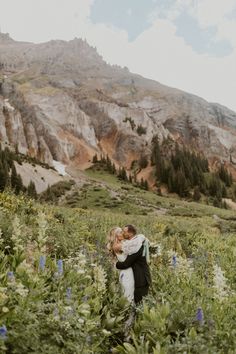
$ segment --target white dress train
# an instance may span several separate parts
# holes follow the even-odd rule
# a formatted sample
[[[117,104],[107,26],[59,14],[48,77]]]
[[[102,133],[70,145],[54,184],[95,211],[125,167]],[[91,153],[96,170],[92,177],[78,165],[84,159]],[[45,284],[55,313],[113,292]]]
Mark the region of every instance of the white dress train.
[[[125,296],[129,302],[132,302],[134,298],[134,278],[133,271],[131,267],[129,267],[129,268],[121,270],[120,269],[119,280],[120,282]],[[123,254],[125,253],[119,253],[121,254],[116,254],[118,261],[122,262],[126,260],[127,255]]]

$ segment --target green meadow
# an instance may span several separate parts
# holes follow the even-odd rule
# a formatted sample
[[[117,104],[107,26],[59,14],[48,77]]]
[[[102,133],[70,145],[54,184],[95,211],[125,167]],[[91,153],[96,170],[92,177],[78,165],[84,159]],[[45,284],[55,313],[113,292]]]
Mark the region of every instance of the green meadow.
[[[88,183],[78,189],[75,185],[57,200],[57,205],[34,201],[22,195],[16,196],[9,192],[0,193],[0,280],[0,352],[17,354],[30,353],[69,353],[127,353],[132,354],[197,353],[235,353],[236,343],[235,323],[236,315],[236,273],[235,269],[236,253],[236,217],[234,211],[216,208],[198,203],[184,201],[176,198],[162,197],[121,182],[114,177],[103,173],[87,171]],[[121,291],[113,261],[106,251],[106,235],[113,226],[122,226],[128,223],[135,224],[140,233],[144,233],[151,243],[151,260],[150,265],[153,283],[148,296],[136,310],[135,321],[127,334],[124,329],[131,310]]]

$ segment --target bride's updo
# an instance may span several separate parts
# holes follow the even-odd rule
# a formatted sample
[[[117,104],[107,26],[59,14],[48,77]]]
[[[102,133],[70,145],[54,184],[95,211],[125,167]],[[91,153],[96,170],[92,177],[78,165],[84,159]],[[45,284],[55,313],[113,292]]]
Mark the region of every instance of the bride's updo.
[[[122,228],[118,227],[113,227],[110,231],[107,237],[107,242],[106,247],[107,245],[107,249],[112,256],[116,256],[115,255],[113,248],[114,243],[117,242],[117,238],[122,232]]]

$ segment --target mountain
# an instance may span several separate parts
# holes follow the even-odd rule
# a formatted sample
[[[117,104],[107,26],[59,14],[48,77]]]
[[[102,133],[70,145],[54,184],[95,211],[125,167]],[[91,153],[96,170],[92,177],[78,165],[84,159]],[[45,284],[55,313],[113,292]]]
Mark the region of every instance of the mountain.
[[[0,33],[0,141],[13,145],[17,145],[20,152],[28,154],[52,166],[54,160],[65,164],[83,169],[89,166],[94,153],[107,154],[118,165],[130,168],[131,163],[142,155],[150,155],[152,137],[157,134],[161,141],[168,136],[192,149],[204,153],[213,166],[218,161],[225,162],[233,172],[236,159],[236,113],[216,103],[210,103],[198,97],[131,73],[127,68],[108,65],[93,47],[89,46],[87,42],[76,38],[70,41],[55,40],[39,44],[15,41],[7,34]]]

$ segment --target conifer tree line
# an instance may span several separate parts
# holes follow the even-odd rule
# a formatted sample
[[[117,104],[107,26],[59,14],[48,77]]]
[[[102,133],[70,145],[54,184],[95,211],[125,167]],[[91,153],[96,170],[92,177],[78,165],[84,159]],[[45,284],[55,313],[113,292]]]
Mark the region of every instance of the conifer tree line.
[[[37,198],[37,194],[34,182],[32,181],[31,180],[27,188],[23,184],[21,176],[17,173],[14,163],[17,159],[17,154],[13,152],[7,147],[3,150],[0,143],[0,192],[1,192],[8,188],[12,189],[17,195],[21,192],[28,194],[30,197]]]
[[[104,170],[118,177],[119,180],[133,184],[138,187],[142,189],[148,190],[148,182],[142,178],[141,177],[140,183],[137,179],[135,173],[132,177],[132,175],[127,173],[126,169],[123,167],[119,167],[119,169],[116,168],[114,163],[112,163],[108,155],[105,158],[102,154],[100,161],[96,153],[93,157],[92,161],[95,165],[99,166]]]
[[[193,190],[193,199],[198,201],[201,197],[201,193],[214,198],[214,203],[216,206],[220,205],[222,198],[227,197],[227,191],[226,187],[230,187],[233,183],[232,176],[222,164],[217,172],[210,172],[208,161],[205,157],[190,151],[186,147],[180,148],[177,142],[171,151],[163,151],[162,146],[160,146],[158,136],[154,136],[152,140],[152,146],[151,163],[154,167],[157,181],[166,184],[169,192],[173,192],[182,197],[186,197],[190,196],[190,190]]]

